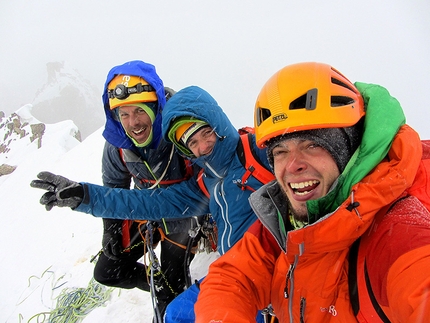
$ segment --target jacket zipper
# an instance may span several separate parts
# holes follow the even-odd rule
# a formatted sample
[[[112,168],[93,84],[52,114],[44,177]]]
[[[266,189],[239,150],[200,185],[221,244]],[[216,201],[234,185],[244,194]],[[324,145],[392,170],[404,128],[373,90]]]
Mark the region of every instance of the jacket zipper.
[[[288,271],[286,275],[286,279],[284,291],[284,298],[287,299],[288,299],[290,295],[289,294],[290,287],[289,284],[292,278],[292,272],[293,274],[295,263],[291,264]]]
[[[306,306],[306,300],[303,296],[300,301],[300,323],[304,323],[304,314]]]
[[[293,302],[294,280],[293,273],[294,275],[294,270],[297,265],[298,259],[298,255],[296,255],[293,264],[291,264],[286,277],[286,285],[284,291],[284,297],[289,299],[288,303],[290,318],[290,323],[293,323]]]
[[[229,220],[229,215],[228,204],[225,199],[224,194],[225,194],[223,184],[224,178],[217,173],[211,166],[206,160],[204,163],[206,166],[220,181],[216,183],[211,194],[215,200],[220,209],[220,217],[225,221],[223,233],[222,231],[220,240],[219,253],[220,251],[221,255],[231,248],[231,235],[232,233],[231,228],[231,224]],[[219,191],[219,195],[215,194]],[[221,202],[220,197],[222,200]],[[217,233],[220,234],[220,232]]]

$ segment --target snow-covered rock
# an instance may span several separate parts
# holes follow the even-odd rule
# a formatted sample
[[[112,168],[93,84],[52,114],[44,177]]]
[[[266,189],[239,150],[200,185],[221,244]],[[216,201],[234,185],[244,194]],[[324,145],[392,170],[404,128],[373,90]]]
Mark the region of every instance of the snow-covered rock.
[[[33,107],[32,114],[44,123],[56,123],[65,120],[72,120],[78,127],[81,133],[82,139],[84,139],[104,124],[105,117],[101,97],[101,92],[87,80],[83,78],[77,70],[73,68],[66,62],[51,62],[47,64],[47,82],[38,90],[32,103]]]

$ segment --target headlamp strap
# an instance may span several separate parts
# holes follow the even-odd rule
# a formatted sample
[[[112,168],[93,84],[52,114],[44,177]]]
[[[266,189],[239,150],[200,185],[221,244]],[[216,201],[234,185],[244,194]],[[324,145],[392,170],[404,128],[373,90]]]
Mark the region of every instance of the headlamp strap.
[[[147,84],[143,85],[139,83],[132,87],[127,87],[123,84],[120,84],[116,85],[115,89],[108,90],[108,95],[109,99],[111,99],[116,98],[121,100],[126,99],[129,95],[138,93],[147,92],[155,92],[155,90],[151,85]]]

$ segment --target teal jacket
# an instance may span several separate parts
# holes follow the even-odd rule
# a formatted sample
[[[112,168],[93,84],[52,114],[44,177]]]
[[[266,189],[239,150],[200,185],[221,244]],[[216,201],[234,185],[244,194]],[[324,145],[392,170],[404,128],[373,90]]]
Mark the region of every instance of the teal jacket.
[[[196,177],[178,184],[172,185],[165,189],[157,189],[149,191],[110,189],[92,184],[84,183],[85,195],[83,202],[74,210],[92,214],[98,217],[121,219],[138,219],[157,220],[161,218],[170,219],[187,217],[211,213],[217,225],[218,231],[218,251],[223,254],[240,239],[248,228],[257,218],[250,206],[248,200],[252,190],[243,190],[238,186],[245,171],[236,153],[236,148],[240,139],[238,132],[215,100],[204,90],[196,86],[190,86],[176,93],[166,104],[163,111],[162,131],[164,139],[168,138],[167,131],[172,121],[179,116],[192,116],[205,121],[214,129],[218,137],[213,151],[210,155],[190,160],[205,170],[203,179],[210,194],[210,199],[200,190],[196,181]],[[264,162],[266,167],[269,167],[266,156],[266,151],[257,149],[254,137],[252,144],[260,160]],[[251,176],[248,181],[248,186],[257,189],[263,185]]]

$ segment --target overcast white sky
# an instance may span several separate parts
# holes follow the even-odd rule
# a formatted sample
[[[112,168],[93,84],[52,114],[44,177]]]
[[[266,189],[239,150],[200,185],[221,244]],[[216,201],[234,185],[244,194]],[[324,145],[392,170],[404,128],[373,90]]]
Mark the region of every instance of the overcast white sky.
[[[333,65],[351,80],[383,85],[402,103],[409,123],[425,138],[430,138],[428,91],[428,78],[430,74],[430,24],[428,19],[430,4],[429,0],[364,0],[360,1],[324,0],[266,0],[262,1],[202,0],[156,0],[102,1],[88,0],[64,1],[48,0],[0,0],[0,95],[2,102],[0,109],[9,113],[27,103],[31,103],[37,90],[46,80],[46,62],[66,61],[101,90],[110,67],[129,60],[140,59],[153,64],[166,85],[178,90],[189,85],[199,85],[211,93],[237,126],[253,123],[253,107],[259,91],[268,78],[283,66],[303,61],[318,61]]]

